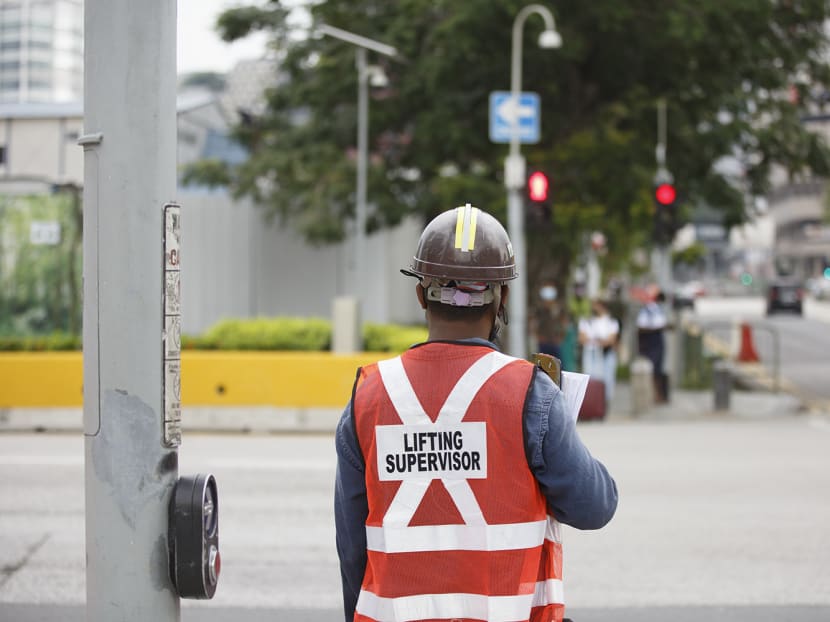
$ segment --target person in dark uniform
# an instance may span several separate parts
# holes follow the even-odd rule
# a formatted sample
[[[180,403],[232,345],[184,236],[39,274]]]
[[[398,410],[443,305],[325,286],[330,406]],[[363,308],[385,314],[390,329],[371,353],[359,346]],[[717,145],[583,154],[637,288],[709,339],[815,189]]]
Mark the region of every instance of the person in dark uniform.
[[[652,362],[652,367],[655,401],[660,404],[668,401],[666,376],[663,370],[665,351],[665,339],[664,334],[668,321],[663,305],[665,298],[664,294],[655,286],[650,286],[647,291],[647,302],[639,311],[636,319],[638,334],[638,353]]]

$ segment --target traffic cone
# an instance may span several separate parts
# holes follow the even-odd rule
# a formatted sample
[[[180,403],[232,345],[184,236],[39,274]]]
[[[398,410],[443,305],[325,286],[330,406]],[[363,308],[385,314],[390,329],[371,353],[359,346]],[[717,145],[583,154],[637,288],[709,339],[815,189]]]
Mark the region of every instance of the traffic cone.
[[[738,362],[759,362],[760,359],[754,345],[752,335],[751,326],[747,323],[741,323],[741,339],[739,352],[737,358]]]

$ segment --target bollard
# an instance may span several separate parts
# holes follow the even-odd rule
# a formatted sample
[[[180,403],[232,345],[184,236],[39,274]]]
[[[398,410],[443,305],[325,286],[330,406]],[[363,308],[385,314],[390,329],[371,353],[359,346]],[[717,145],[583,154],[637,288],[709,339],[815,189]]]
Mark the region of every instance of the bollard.
[[[345,354],[363,351],[360,314],[360,306],[358,300],[353,297],[338,297],[333,300],[332,345],[332,352],[339,354]]]
[[[651,361],[643,357],[637,356],[631,364],[630,381],[632,414],[636,415],[645,413],[652,407],[654,399],[653,368]]]
[[[681,385],[685,388],[700,388],[703,375],[702,369],[703,359],[703,341],[701,329],[696,326],[691,326],[685,333],[684,354],[686,358],[684,365],[684,375],[681,381]]]
[[[730,407],[730,396],[732,385],[732,377],[731,366],[729,362],[721,359],[714,362],[712,376],[714,395],[714,407],[715,411],[728,411]]]

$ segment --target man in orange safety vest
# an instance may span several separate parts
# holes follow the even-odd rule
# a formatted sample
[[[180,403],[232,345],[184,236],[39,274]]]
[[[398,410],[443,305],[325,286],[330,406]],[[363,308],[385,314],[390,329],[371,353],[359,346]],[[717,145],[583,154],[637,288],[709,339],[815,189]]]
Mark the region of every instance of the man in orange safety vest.
[[[568,415],[560,388],[533,363],[502,354],[495,344],[500,329],[507,321],[508,283],[518,275],[511,243],[505,230],[493,216],[468,204],[439,214],[423,231],[410,267],[402,273],[417,278],[416,297],[427,316],[428,340],[397,357],[362,367],[336,433],[335,521],[346,620],[362,622],[460,621],[563,622],[561,522],[580,529],[601,529],[613,516],[617,506],[617,486],[604,466],[589,453],[576,432],[575,418]]]

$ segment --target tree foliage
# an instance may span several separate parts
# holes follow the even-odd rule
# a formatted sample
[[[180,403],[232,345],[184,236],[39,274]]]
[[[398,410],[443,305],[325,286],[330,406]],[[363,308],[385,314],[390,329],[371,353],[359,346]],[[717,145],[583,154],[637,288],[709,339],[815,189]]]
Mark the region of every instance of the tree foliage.
[[[549,4],[564,42],[560,50],[542,50],[534,44],[544,24],[536,15],[528,18],[523,33],[523,89],[540,93],[542,104],[542,142],[522,148],[529,166],[545,169],[552,178],[553,205],[549,219],[527,226],[531,279],[561,278],[580,251],[586,234],[599,228],[608,238],[607,264],[620,264],[634,247],[648,241],[653,208],[650,192],[656,165],[657,99],[666,98],[668,113],[667,166],[673,174],[684,206],[702,201],[724,212],[727,226],[744,221],[747,196],[765,193],[772,165],[780,165],[793,176],[825,175],[830,167],[827,148],[820,137],[806,131],[799,119],[824,106],[828,72],[825,27],[827,0],[591,0],[557,0]],[[425,218],[468,201],[506,219],[503,163],[507,148],[488,139],[488,98],[491,91],[510,89],[511,25],[525,0],[327,0],[308,6],[312,26],[323,22],[395,46],[402,58],[395,60],[370,53],[370,61],[382,66],[390,80],[388,88],[374,90],[370,106],[369,229],[387,227],[414,213]],[[289,24],[290,3],[273,0],[262,5],[225,11],[216,26],[229,42],[259,29],[271,32],[274,50],[281,56],[284,80],[268,91],[268,112],[238,125],[236,135],[250,152],[251,158],[237,169],[212,172],[239,195],[251,195],[270,213],[298,229],[311,242],[339,241],[354,216],[357,83],[354,46],[329,37],[301,36]],[[731,177],[716,164],[727,156],[740,163],[740,176]]]

